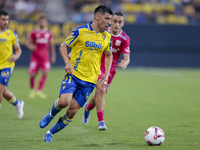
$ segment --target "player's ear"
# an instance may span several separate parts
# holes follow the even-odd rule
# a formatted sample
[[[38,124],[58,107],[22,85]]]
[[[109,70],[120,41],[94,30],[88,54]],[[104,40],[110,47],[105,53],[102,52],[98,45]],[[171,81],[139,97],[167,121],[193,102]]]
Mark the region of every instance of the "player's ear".
[[[123,19],[122,26],[123,28],[124,25],[124,21]]]
[[[99,20],[100,16],[100,14],[98,13],[96,14],[95,15],[95,20]]]

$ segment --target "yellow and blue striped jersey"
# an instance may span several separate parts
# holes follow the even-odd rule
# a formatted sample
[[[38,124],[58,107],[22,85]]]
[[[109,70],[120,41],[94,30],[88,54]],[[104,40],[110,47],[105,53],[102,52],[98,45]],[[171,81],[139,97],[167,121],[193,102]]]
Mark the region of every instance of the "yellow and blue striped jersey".
[[[0,69],[7,68],[11,67],[12,69],[15,65],[15,62],[10,63],[10,62],[7,61],[10,56],[11,58],[11,54],[13,54],[13,45],[17,43],[18,43],[18,38],[16,33],[9,29],[4,30],[6,31],[0,32]]]
[[[111,35],[108,31],[97,33],[92,29],[91,22],[89,23],[76,28],[72,32],[66,39],[64,42],[67,46],[71,47],[71,61],[70,59],[73,69],[73,74],[78,78],[84,81],[90,82],[96,84],[100,70],[101,58],[103,51],[111,51],[112,47],[112,39]]]

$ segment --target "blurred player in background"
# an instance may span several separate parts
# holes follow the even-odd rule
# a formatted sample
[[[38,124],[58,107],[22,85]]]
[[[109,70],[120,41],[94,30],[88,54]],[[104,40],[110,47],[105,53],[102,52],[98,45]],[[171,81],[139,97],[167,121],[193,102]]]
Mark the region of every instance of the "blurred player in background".
[[[62,108],[69,106],[66,112],[61,116],[56,124],[45,134],[44,139],[47,142],[52,142],[52,136],[56,133],[63,129],[71,122],[78,111],[82,107],[83,107],[89,96],[92,92],[97,82],[99,71],[100,69],[102,53],[105,52],[105,73],[102,78],[101,82],[98,82],[97,87],[105,88],[106,86],[105,82],[107,82],[112,61],[112,51],[111,53],[112,45],[112,38],[110,33],[106,31],[106,30],[111,22],[112,14],[113,14],[111,10],[105,6],[101,5],[95,9],[94,14],[94,21],[76,28],[74,30],[66,39],[61,45],[59,49],[62,57],[65,63],[65,68],[66,74],[61,84],[60,93],[60,98],[55,101],[50,112],[45,115],[40,122],[40,127],[42,128],[46,127],[49,123],[56,115]],[[67,48],[72,47],[70,60],[69,61]]]
[[[30,76],[30,81],[29,79],[31,90],[30,94],[28,96],[29,98],[33,98],[36,96],[40,98],[45,99],[47,98],[47,95],[43,93],[42,92],[43,89],[47,78],[47,74],[49,73],[51,66],[51,62],[53,64],[55,63],[56,59],[55,44],[54,46],[53,36],[51,32],[46,28],[48,21],[47,23],[47,18],[45,15],[41,15],[38,22],[39,26],[39,28],[34,29],[28,37],[25,44],[29,50],[30,49],[32,52],[28,72]],[[39,81],[37,91],[35,91],[35,82],[36,76],[38,73],[38,72],[40,68],[42,73]],[[49,44],[50,46],[51,58],[50,60],[49,50]]]
[[[14,69],[16,59],[17,61],[21,55],[21,50],[20,46],[18,42],[18,38],[16,33],[7,28],[9,21],[9,15],[6,11],[2,11],[1,9],[0,14],[0,107],[1,109],[1,105],[3,98],[3,97],[10,103],[16,107],[18,114],[18,118],[21,119],[22,119],[23,115],[24,115],[23,110],[24,105],[24,101],[20,101],[15,97],[11,91],[7,90],[6,86],[8,86],[9,82],[9,80]],[[13,53],[13,48],[14,46],[15,54],[13,54]]]
[[[117,65],[116,65],[119,59],[121,53],[123,53],[123,58],[119,64],[118,62],[118,67],[120,67],[124,70],[126,68],[130,61],[130,39],[127,35],[122,29],[122,28],[124,24],[124,17],[122,13],[120,12],[115,12],[113,15],[111,22],[111,27],[108,28],[108,31],[111,33],[113,41],[112,49],[113,59],[108,80],[108,83],[105,90],[96,89],[95,95],[93,95],[90,101],[90,102],[85,105],[85,110],[82,119],[83,124],[85,125],[89,122],[90,116],[90,111],[96,106],[98,120],[99,130],[106,130],[107,128],[104,121],[104,113],[105,101],[104,96],[108,89],[116,73],[116,69]],[[104,54],[102,55],[100,72],[98,80],[102,80],[101,79],[105,71],[105,63],[104,65],[105,60],[105,56]],[[103,99],[98,100],[95,98],[99,96],[97,95],[102,95]]]

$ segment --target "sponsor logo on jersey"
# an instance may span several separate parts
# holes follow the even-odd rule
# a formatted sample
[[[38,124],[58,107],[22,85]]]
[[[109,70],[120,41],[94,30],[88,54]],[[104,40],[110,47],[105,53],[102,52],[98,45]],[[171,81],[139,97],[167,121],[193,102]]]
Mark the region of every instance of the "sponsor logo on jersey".
[[[48,39],[44,38],[38,38],[37,40],[36,38],[36,43],[48,43]]]
[[[119,49],[112,48],[112,52],[114,53],[118,53],[117,52]]]
[[[8,40],[5,38],[0,38],[0,42],[4,42]]]
[[[116,46],[120,46],[121,45],[121,41],[120,40],[116,40],[115,44]]]
[[[102,43],[98,43],[98,44],[92,41],[86,41],[85,44],[86,47],[89,47],[90,50],[98,50],[98,49],[102,50],[103,48]]]

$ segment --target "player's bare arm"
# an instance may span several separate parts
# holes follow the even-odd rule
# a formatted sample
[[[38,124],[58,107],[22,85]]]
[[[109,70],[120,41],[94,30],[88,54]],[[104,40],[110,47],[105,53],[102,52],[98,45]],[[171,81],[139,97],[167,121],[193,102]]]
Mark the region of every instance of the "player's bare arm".
[[[68,57],[68,50],[67,52],[68,46],[66,44],[62,43],[59,48],[59,49],[61,56],[63,59],[65,63],[65,69],[66,73],[73,75],[73,71],[71,63]]]
[[[31,39],[27,39],[25,43],[26,46],[29,50],[34,51],[36,49],[36,45],[34,45],[32,40]]]
[[[71,51],[68,55],[69,59],[71,58]]]
[[[19,44],[17,42],[15,45],[14,43],[15,54],[11,54],[11,57],[8,58],[8,61],[12,63],[13,62],[14,62],[20,58],[18,57],[20,57],[22,52]]]
[[[55,47],[54,40],[55,39],[51,38],[50,43],[50,47],[51,59],[51,63],[54,64],[55,64],[56,60],[56,54]]]
[[[123,54],[123,58],[119,64],[118,62],[118,67],[122,67],[120,68],[125,69],[128,65],[130,62],[130,55],[126,54]]]
[[[102,88],[105,88],[107,84],[109,75],[112,62],[112,57],[113,59],[112,55],[112,51],[108,52],[105,52],[105,73],[101,79],[100,82]]]

